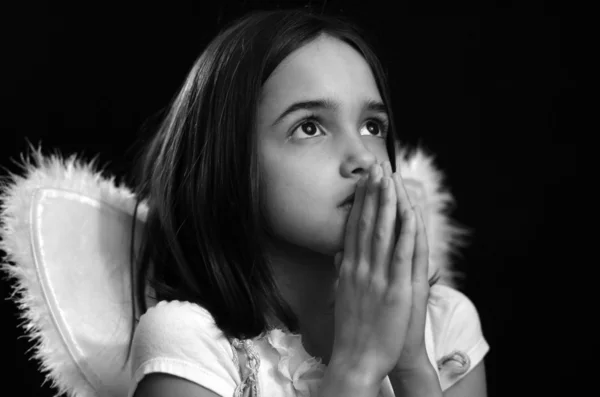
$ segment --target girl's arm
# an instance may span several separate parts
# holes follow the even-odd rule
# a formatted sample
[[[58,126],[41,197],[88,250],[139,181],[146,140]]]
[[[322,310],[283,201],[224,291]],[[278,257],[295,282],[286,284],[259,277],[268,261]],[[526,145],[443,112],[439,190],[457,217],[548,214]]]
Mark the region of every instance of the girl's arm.
[[[427,361],[425,364],[408,372],[403,372],[393,371],[389,373],[389,379],[396,397],[449,397],[444,393],[443,395],[440,385],[439,380],[434,368]]]
[[[379,395],[381,384],[381,380],[374,381],[373,378],[365,376],[365,373],[357,368],[352,368],[347,365],[349,361],[344,362],[332,360],[327,367],[325,374],[320,387],[318,397],[337,397],[341,396],[364,397],[375,397]]]
[[[134,397],[162,397],[166,396],[189,397],[222,397],[208,389],[188,380],[173,375],[162,373],[152,373],[144,377],[140,382],[135,392]]]
[[[487,397],[485,367],[484,362],[482,361],[472,369],[467,375],[449,388],[443,393],[443,397]]]
[[[484,362],[482,361],[477,365],[463,378],[442,393],[439,384],[437,375],[433,369],[429,370],[418,371],[410,376],[401,376],[392,372],[388,374],[396,397],[439,397],[487,397],[485,370]]]
[[[322,384],[319,391],[319,397],[337,397],[342,396],[365,397],[375,397],[379,394],[380,385],[369,381],[350,369],[346,370],[338,365],[330,365],[326,371]],[[158,373],[154,373],[144,377],[140,382],[135,392],[134,397],[162,397],[166,396],[189,397],[221,397],[221,396],[206,388],[188,380],[168,374]]]

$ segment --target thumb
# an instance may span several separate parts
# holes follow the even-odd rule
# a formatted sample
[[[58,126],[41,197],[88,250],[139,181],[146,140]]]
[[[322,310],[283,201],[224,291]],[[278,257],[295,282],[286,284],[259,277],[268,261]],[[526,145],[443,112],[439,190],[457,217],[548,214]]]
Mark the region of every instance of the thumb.
[[[334,282],[334,291],[337,291],[337,289],[339,281],[339,274],[342,260],[343,256],[343,251],[342,251],[335,253],[334,260],[334,265],[336,270],[337,276]]]
[[[334,265],[336,269],[336,272],[339,273],[342,260],[343,256],[343,251],[340,251],[336,253],[334,259]]]

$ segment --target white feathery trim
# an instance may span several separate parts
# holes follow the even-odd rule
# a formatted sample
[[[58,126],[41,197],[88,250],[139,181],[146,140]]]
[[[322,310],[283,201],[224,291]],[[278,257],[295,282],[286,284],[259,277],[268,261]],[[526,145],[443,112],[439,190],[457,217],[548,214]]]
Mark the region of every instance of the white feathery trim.
[[[40,362],[41,370],[60,394],[67,393],[72,396],[91,397],[96,394],[68,353],[46,305],[35,268],[29,233],[30,227],[29,215],[33,194],[39,188],[52,188],[68,190],[102,200],[132,215],[134,211],[136,200],[131,190],[122,184],[117,185],[114,177],[106,177],[97,169],[95,161],[85,162],[74,155],[66,159],[57,154],[44,156],[40,149],[32,148],[30,155],[22,157],[23,176],[12,174],[0,187],[0,249],[6,252],[6,262],[0,265],[14,283],[11,298],[18,306],[26,336],[35,343],[33,357]],[[448,215],[454,200],[448,189],[443,186],[443,174],[434,164],[434,157],[426,154],[421,148],[410,151],[396,143],[396,159],[403,178],[416,180],[422,184],[425,200],[419,203],[425,216],[430,250],[430,272],[439,270],[441,283],[453,286],[456,274],[451,268],[451,255],[464,244],[464,237],[468,235],[467,229],[456,225]],[[148,206],[143,202],[138,209],[138,219],[145,220]]]
[[[34,194],[39,188],[52,188],[68,190],[103,200],[128,213],[133,215],[135,204],[135,195],[124,185],[116,185],[114,177],[106,178],[96,168],[94,161],[87,163],[74,156],[64,159],[58,154],[47,156],[42,155],[41,148],[36,149],[32,147],[29,155],[21,158],[22,175],[10,174],[8,178],[2,180],[0,187],[0,248],[7,254],[0,267],[12,282],[12,292],[10,298],[18,307],[22,327],[27,338],[34,343],[32,356],[40,363],[40,369],[59,395],[66,393],[71,396],[85,397],[97,396],[92,387],[71,357],[54,322],[46,303],[37,273],[31,246],[29,214]],[[147,208],[142,203],[138,209],[138,219],[145,219]]]
[[[396,156],[397,168],[400,172],[403,179],[412,179],[422,183],[425,202],[418,203],[423,212],[426,224],[430,254],[430,275],[437,270],[440,276],[439,283],[453,287],[463,275],[452,268],[452,257],[458,254],[458,250],[466,245],[470,230],[454,221],[449,215],[455,203],[454,198],[444,183],[444,173],[435,166],[435,156],[427,153],[422,147],[410,148],[402,147],[400,142],[396,140]]]

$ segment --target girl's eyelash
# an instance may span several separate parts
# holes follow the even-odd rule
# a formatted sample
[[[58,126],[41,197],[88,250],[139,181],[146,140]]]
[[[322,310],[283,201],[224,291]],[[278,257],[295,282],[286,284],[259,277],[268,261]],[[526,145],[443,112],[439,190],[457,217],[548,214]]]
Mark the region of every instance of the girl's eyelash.
[[[318,115],[314,114],[309,114],[300,121],[296,127],[292,129],[291,135],[301,126],[305,123],[311,121],[321,124],[321,119]],[[389,122],[386,118],[380,117],[372,117],[367,120],[370,121],[376,121],[380,126],[385,137],[388,133],[389,129]]]
[[[389,120],[386,118],[373,118],[373,119],[378,121],[383,128],[384,133],[387,134],[389,130]]]

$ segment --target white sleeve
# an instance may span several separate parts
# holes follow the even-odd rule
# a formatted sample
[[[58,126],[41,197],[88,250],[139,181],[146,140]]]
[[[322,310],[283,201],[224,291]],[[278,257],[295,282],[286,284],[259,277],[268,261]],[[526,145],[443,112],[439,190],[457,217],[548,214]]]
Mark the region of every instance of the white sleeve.
[[[489,346],[483,335],[477,310],[472,302],[462,293],[447,286],[435,285],[431,291],[430,312],[434,337],[435,353],[442,390],[447,389],[467,374],[478,364],[482,361],[485,355],[489,350]]]
[[[131,367],[133,375],[129,396],[133,396],[135,389],[144,376],[153,373],[165,373],[180,377],[198,384],[222,396],[232,396],[236,387],[240,382],[239,372],[234,362],[233,351],[229,342],[215,324],[209,312],[197,305],[187,302],[172,301],[170,302],[159,302],[156,306],[151,308],[141,317],[134,334],[131,356]]]

